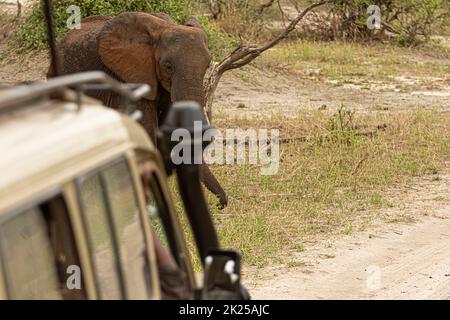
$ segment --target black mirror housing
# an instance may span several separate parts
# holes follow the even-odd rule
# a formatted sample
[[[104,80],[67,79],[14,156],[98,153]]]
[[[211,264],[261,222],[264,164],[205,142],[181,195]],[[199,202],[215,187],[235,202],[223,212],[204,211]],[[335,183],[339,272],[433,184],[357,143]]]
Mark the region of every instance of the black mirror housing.
[[[204,284],[202,292],[202,299],[207,300],[250,300],[249,294],[246,288],[241,285],[241,258],[239,252],[232,250],[210,250],[204,262],[205,269],[204,276]]]
[[[157,146],[162,156],[167,174],[170,176],[175,166],[171,160],[171,151],[178,141],[172,141],[172,134],[178,129],[183,129],[188,131],[190,135],[190,139],[187,141],[182,141],[181,144],[190,144],[193,151],[191,155],[191,163],[197,163],[202,159],[204,150],[210,143],[210,141],[203,141],[202,137],[205,131],[212,128],[207,121],[205,116],[199,103],[192,101],[182,101],[178,102],[175,102],[170,108],[163,122],[157,131]],[[196,125],[200,122],[201,126]],[[201,145],[201,149],[197,147]]]

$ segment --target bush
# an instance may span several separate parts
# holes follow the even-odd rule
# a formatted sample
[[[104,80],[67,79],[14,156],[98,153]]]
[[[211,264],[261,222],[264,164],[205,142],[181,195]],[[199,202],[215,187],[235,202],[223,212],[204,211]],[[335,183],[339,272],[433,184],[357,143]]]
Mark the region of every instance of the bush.
[[[236,38],[221,31],[219,29],[216,24],[210,22],[208,18],[201,16],[199,19],[201,24],[208,36],[209,51],[212,55],[212,59],[215,61],[219,61],[223,59],[225,55],[238,45],[238,42]]]
[[[122,12],[133,11],[150,12],[148,13],[163,12],[168,14],[179,23],[183,23],[188,16],[200,11],[193,0],[100,0],[58,0],[54,2],[53,15],[57,38],[59,38],[68,30],[66,22],[70,15],[66,11],[70,5],[76,5],[80,7],[82,18],[93,15],[109,15],[113,16]],[[25,24],[21,25],[16,35],[20,42],[22,49],[34,49],[47,47],[47,38],[45,21],[41,3],[36,3],[32,10],[31,14],[27,19]],[[220,60],[224,55],[227,52],[238,43],[232,36],[227,35],[220,31],[218,27],[210,22],[205,16],[197,15],[209,39],[209,49],[212,54],[214,60]]]
[[[377,5],[380,9],[382,25],[382,30],[387,31],[394,35],[398,42],[403,45],[414,45],[423,40],[428,40],[433,32],[443,26],[449,21],[450,15],[448,4],[446,0],[341,0],[329,5],[329,15],[328,16],[331,20],[331,31],[333,34],[333,38],[341,38],[353,40],[372,37],[374,32],[367,27],[367,22],[370,15],[366,10],[372,5]]]
[[[260,10],[261,1],[257,0],[222,0],[218,2],[221,8],[220,13],[215,21],[216,26],[224,33],[236,38],[239,37],[250,42],[260,42],[268,39],[272,36],[272,32],[269,28],[270,21],[280,19],[278,9],[273,6],[266,8],[263,14]]]
[[[71,5],[80,6],[82,18],[94,15],[116,15],[122,12],[133,11],[139,11],[152,13],[159,12],[163,12],[168,14],[178,22],[183,22],[191,14],[192,0],[166,0],[162,1],[158,0],[56,0],[53,4],[53,10],[54,24],[57,38],[60,38],[64,33],[68,31],[67,24],[67,20],[71,14],[66,12],[67,8]],[[30,15],[24,24],[20,26],[16,35],[23,49],[33,49],[47,47],[47,36],[43,11],[42,2],[34,4]]]
[[[299,25],[298,32],[293,32],[290,36],[291,40],[299,37],[320,40],[334,40],[339,39],[350,40],[395,38],[401,45],[414,45],[424,40],[428,40],[432,34],[441,31],[450,24],[450,5],[448,0],[337,0],[309,14]],[[285,25],[288,21],[286,14],[293,18],[292,5],[299,9],[304,8],[310,4],[319,2],[319,0],[289,0],[290,6],[277,1],[261,0],[217,0],[217,5],[221,7],[216,16],[215,24],[221,31],[234,37],[238,36],[249,42],[260,42],[272,37],[274,32],[278,32],[281,25]],[[368,27],[368,22],[374,22],[374,12],[368,14],[368,7],[376,5],[380,10],[380,15],[382,26],[381,30],[373,30]],[[262,4],[266,5],[262,10]]]

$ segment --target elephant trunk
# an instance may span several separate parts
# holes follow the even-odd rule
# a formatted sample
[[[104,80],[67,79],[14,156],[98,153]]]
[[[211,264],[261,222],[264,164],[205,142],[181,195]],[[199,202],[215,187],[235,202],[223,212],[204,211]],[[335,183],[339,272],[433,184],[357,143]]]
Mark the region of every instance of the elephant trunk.
[[[203,108],[204,104],[204,99],[203,82],[201,78],[192,78],[179,77],[172,79],[172,83],[171,98],[172,102],[181,101],[194,101],[199,103]]]
[[[191,78],[189,79],[183,78],[173,79],[172,80],[171,100],[174,102],[179,101],[194,101],[199,103],[203,108],[204,106],[203,78]],[[228,203],[228,199],[226,193],[223,189],[218,181],[207,165],[203,164],[200,169],[200,177],[207,189],[217,196],[219,200],[219,207],[222,208],[226,207]]]
[[[219,208],[221,209],[225,208],[228,204],[228,198],[226,193],[214,175],[206,164],[202,164],[201,168],[200,169],[201,174],[200,177],[201,179],[204,183],[207,189],[218,197],[219,203]]]

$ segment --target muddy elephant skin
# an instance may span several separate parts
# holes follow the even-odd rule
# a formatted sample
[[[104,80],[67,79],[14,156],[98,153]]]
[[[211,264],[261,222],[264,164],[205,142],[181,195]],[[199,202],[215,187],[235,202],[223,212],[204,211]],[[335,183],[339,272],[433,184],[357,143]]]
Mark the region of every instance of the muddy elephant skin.
[[[80,28],[68,31],[59,44],[58,51],[61,75],[85,71],[100,70],[120,81],[131,83],[145,83],[150,85],[152,91],[136,105],[143,115],[141,122],[151,138],[155,142],[155,129],[166,113],[172,102],[184,100],[196,101],[204,105],[203,79],[210,62],[210,57],[207,47],[207,37],[196,18],[190,16],[184,25],[176,24],[167,14],[152,14],[137,12],[125,12],[115,17],[101,16],[92,16],[82,20]],[[222,207],[227,206],[227,196],[220,184],[207,166],[202,164],[202,178],[206,187],[218,197]],[[118,95],[105,91],[87,93],[93,97],[101,100],[109,107],[120,109],[122,100]],[[50,66],[47,76],[53,77],[53,67]]]

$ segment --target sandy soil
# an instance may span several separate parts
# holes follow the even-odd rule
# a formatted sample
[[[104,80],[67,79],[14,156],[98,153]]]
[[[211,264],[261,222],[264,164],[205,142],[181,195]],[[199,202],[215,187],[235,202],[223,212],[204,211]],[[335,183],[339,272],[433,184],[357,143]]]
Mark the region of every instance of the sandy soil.
[[[427,90],[410,78],[400,78],[396,79],[400,84],[387,86],[377,82],[337,85],[331,81],[321,81],[310,78],[289,75],[288,73],[280,74],[260,70],[255,68],[246,68],[247,77],[250,72],[252,80],[248,81],[243,80],[242,71],[233,72],[225,74],[216,92],[215,110],[236,113],[241,113],[257,115],[262,112],[268,112],[282,110],[287,113],[296,113],[306,110],[326,109],[333,111],[337,109],[343,104],[348,108],[360,112],[389,111],[409,111],[419,109],[450,110],[450,86],[446,85],[443,79],[427,79],[433,83],[434,90]],[[242,104],[246,107],[242,109]]]
[[[308,250],[294,255],[300,267],[273,266],[262,270],[249,270],[247,277],[251,280],[247,283],[254,298],[259,299],[450,299],[450,174],[446,174],[438,181],[434,181],[429,178],[418,179],[412,184],[390,192],[392,202],[397,204],[393,209],[383,210],[382,214],[396,221],[400,216],[402,221],[415,220],[408,223],[391,223],[379,222],[362,233],[325,239],[312,246],[308,246]]]

